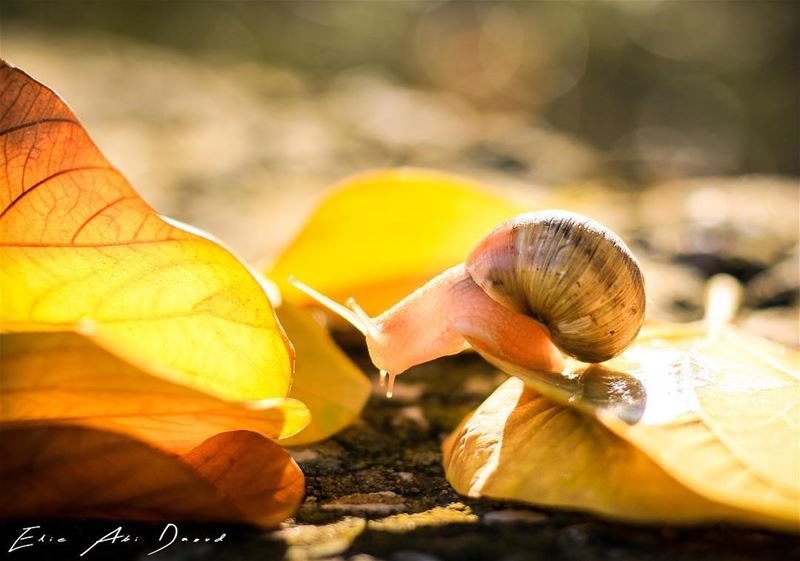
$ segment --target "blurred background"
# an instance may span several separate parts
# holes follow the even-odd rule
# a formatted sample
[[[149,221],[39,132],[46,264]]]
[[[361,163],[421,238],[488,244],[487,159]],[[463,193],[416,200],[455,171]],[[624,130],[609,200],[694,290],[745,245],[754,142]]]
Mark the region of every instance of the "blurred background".
[[[744,323],[752,330],[798,346],[798,256],[800,148],[800,4],[794,1],[597,0],[590,2],[343,1],[327,2],[82,1],[3,1],[0,7],[0,54],[63,94],[101,147],[156,209],[217,234],[249,260],[270,259],[291,237],[328,185],[368,168],[403,165],[426,166],[462,174],[529,197],[533,206],[569,207],[605,221],[629,240],[646,267],[654,314],[671,319],[695,319],[702,313],[702,281],[714,273],[729,272],[746,284]]]

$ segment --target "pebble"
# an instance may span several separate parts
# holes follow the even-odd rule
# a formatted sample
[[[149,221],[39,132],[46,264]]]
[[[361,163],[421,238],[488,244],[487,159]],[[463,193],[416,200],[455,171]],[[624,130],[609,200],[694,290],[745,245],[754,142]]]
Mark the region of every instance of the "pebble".
[[[343,496],[339,498],[335,502],[323,504],[321,508],[325,510],[354,512],[366,514],[388,514],[402,512],[408,509],[401,496],[391,491],[381,491],[372,493],[359,493]]]
[[[440,558],[430,554],[417,551],[400,551],[393,554],[390,558],[393,561],[439,561]]]
[[[396,474],[400,479],[406,482],[410,482],[414,480],[414,475],[410,472],[403,472],[401,471]]]
[[[416,424],[423,428],[429,428],[429,423],[421,407],[417,405],[413,406],[410,406],[400,409],[399,414],[403,417],[414,422]]]
[[[522,523],[531,524],[546,523],[550,518],[542,513],[520,509],[508,509],[506,510],[493,511],[483,515],[482,520],[485,524],[491,525],[512,524]]]
[[[311,448],[303,448],[299,449],[290,449],[288,450],[293,459],[297,462],[302,462],[314,460],[319,457],[319,453]]]

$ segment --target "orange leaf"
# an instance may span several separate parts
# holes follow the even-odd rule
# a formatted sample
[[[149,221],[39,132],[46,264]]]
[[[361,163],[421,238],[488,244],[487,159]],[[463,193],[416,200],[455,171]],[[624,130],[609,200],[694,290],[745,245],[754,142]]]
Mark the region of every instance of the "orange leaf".
[[[294,399],[279,398],[245,401],[228,401],[209,393],[171,381],[175,377],[160,369],[145,369],[123,360],[84,336],[68,333],[24,333],[0,335],[0,361],[3,366],[0,376],[0,423],[39,424],[68,423],[125,433],[153,443],[172,452],[183,453],[219,432],[241,429],[253,431],[269,438],[279,438],[292,435],[309,423],[309,413],[304,404]]]
[[[235,431],[220,434],[205,441],[182,458],[217,488],[246,520],[268,527],[275,526],[294,513],[303,497],[304,489],[304,477],[296,463],[282,448],[270,441],[248,431]]]
[[[3,156],[0,178],[0,329],[5,332],[79,330],[101,340],[104,346],[136,363],[162,366],[175,380],[229,399],[284,398],[290,386],[292,354],[261,285],[230,252],[206,237],[161,219],[138,195],[124,177],[102,155],[70,109],[54,92],[3,61],[0,65],[0,140]]]
[[[0,517],[39,517],[43,516],[121,518],[135,520],[169,520],[182,519],[254,523],[273,528],[295,510],[303,496],[303,475],[289,455],[276,444],[251,432],[241,431],[222,433],[207,440],[182,457],[176,457],[124,435],[84,427],[62,425],[54,426],[4,428],[0,433],[0,477],[4,483],[0,492]]]

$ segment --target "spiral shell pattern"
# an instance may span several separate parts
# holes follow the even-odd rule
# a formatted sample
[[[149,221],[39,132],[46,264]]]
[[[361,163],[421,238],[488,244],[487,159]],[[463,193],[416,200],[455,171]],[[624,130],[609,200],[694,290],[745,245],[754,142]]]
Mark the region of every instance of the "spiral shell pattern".
[[[553,341],[560,349],[584,362],[596,363],[605,361],[619,354],[633,342],[643,322],[645,306],[644,280],[638,264],[628,248],[618,236],[597,222],[581,215],[564,211],[544,211],[523,214],[500,225],[475,247],[466,260],[466,268],[473,280],[494,300],[510,308],[533,317],[547,328]]]

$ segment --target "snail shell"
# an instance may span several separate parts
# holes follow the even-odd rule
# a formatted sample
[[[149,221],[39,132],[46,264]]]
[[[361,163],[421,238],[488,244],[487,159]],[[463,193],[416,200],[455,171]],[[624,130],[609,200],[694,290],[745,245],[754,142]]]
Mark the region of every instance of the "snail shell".
[[[644,281],[639,266],[628,248],[618,236],[600,224],[584,216],[564,211],[544,211],[523,214],[498,226],[473,249],[466,261],[466,268],[471,277],[492,299],[505,306],[533,317],[547,328],[555,345],[565,352],[585,362],[603,362],[619,354],[635,339],[643,322],[645,304]]]

